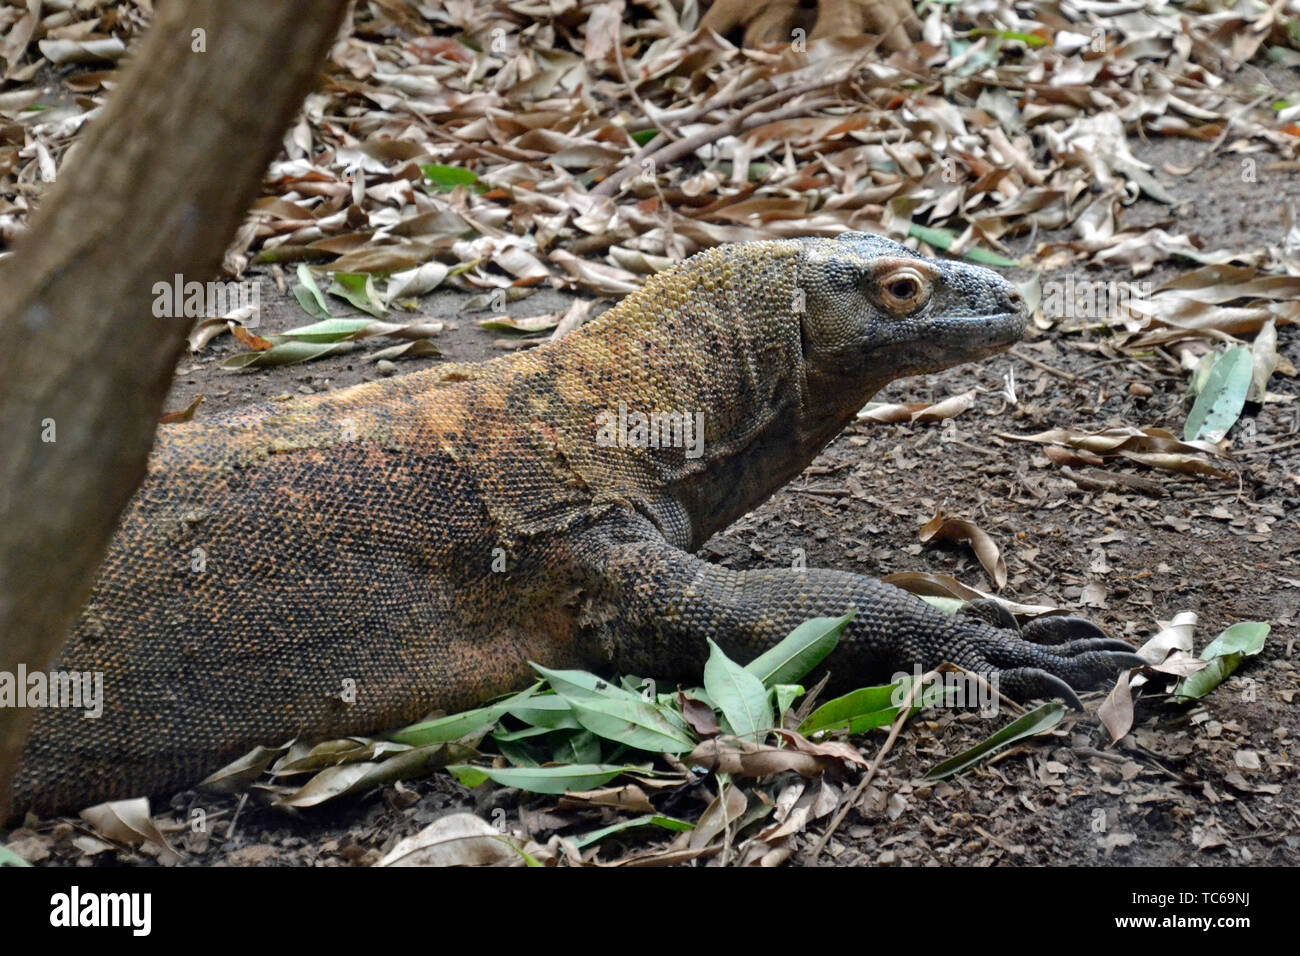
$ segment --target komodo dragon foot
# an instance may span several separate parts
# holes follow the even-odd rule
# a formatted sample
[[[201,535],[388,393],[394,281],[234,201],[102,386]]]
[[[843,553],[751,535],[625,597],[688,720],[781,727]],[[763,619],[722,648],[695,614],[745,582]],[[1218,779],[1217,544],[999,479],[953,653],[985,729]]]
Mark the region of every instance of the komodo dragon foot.
[[[1021,627],[996,601],[974,601],[956,615],[945,614],[910,593],[863,575],[823,569],[763,569],[738,571],[716,566],[655,539],[596,546],[598,572],[606,590],[599,613],[587,615],[589,621],[600,621],[595,638],[605,660],[617,670],[670,677],[697,675],[707,653],[707,636],[741,662],[757,657],[808,618],[857,612],[827,663],[834,688],[851,689],[919,667],[926,670],[948,662],[980,675],[1012,699],[1058,698],[1076,709],[1083,709],[1075,690],[1093,689],[1114,680],[1121,670],[1146,664],[1125,641],[1108,638],[1092,623],[1072,617],[1040,618]]]
[[[1145,666],[1146,662],[1123,640],[1107,637],[1100,628],[1085,619],[1069,616],[1054,616],[1032,619],[1022,626],[1005,606],[995,600],[981,599],[965,604],[957,614],[976,618],[1014,636],[1005,637],[1006,647],[991,653],[990,660],[1005,660],[1009,650],[1012,659],[1019,653],[1026,663],[1013,666],[1000,662],[1002,682],[1011,697],[1022,700],[1033,697],[1057,697],[1076,709],[1083,707],[1072,687],[1089,688],[1113,679],[1119,669]]]

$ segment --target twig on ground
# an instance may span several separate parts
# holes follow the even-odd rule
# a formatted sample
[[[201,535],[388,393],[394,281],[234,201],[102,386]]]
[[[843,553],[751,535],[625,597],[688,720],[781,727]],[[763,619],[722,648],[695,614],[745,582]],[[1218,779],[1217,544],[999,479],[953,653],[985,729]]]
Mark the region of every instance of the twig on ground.
[[[850,809],[855,806],[867,787],[875,776],[885,757],[889,753],[901,730],[910,715],[914,700],[923,687],[937,676],[938,671],[929,671],[912,685],[886,740],[878,752],[870,767],[848,799],[842,801],[836,814],[811,851],[807,861],[810,865],[815,863],[830,838],[840,825]]]

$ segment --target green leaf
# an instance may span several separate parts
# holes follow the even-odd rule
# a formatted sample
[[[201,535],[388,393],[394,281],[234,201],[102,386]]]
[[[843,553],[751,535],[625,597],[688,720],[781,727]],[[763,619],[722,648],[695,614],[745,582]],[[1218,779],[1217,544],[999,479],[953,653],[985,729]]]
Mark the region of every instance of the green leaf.
[[[616,833],[645,826],[657,826],[674,832],[684,832],[694,829],[693,823],[666,816],[648,814],[619,822],[599,830],[568,839],[579,850]]]
[[[531,666],[548,681],[552,689],[567,701],[573,716],[582,727],[604,738],[641,750],[657,753],[683,753],[695,748],[695,740],[689,735],[684,719],[671,709],[647,701],[641,696],[584,671],[568,670],[552,670],[531,662]]]
[[[275,346],[269,350],[240,353],[229,357],[219,362],[219,367],[226,370],[236,370],[259,367],[277,367],[297,364],[326,356],[344,354],[352,351],[355,347],[353,342],[315,343],[290,341]]]
[[[1230,654],[1239,654],[1243,656],[1252,656],[1260,652],[1271,629],[1271,625],[1264,622],[1248,621],[1235,624],[1226,629],[1202,650],[1199,658],[1206,660]]]
[[[524,705],[541,686],[541,682],[536,682],[533,686],[498,703],[457,714],[415,724],[399,730],[386,736],[389,740],[414,746],[422,746],[433,743],[458,740],[478,730],[489,727],[514,707]]]
[[[1216,442],[1223,438],[1239,417],[1244,407],[1253,372],[1252,356],[1248,348],[1238,346],[1230,349],[1217,359],[1198,395],[1185,423],[1184,439],[1188,441],[1201,440]]]
[[[494,738],[501,753],[513,765],[519,767],[540,767],[544,761],[540,751],[529,744],[515,741],[508,741]]]
[[[534,697],[522,704],[510,707],[507,712],[512,716],[532,726],[549,730],[564,729],[580,729],[580,725],[574,717],[568,701],[557,694],[545,694]]]
[[[789,711],[795,700],[806,692],[802,685],[794,684],[777,684],[772,689],[776,703],[776,711],[778,715],[783,715]]]
[[[925,779],[936,780],[952,776],[980,762],[1006,747],[1023,739],[1046,733],[1060,722],[1067,710],[1066,705],[1052,701],[1024,715],[974,747],[939,764],[927,773]]]
[[[619,686],[645,700],[650,701],[659,695],[654,694],[655,688],[655,682],[650,679],[625,674],[620,677]]]
[[[473,790],[490,779],[484,769],[473,765],[451,765],[446,768],[461,785]]]
[[[374,286],[373,277],[367,273],[348,273],[338,272],[333,274],[333,281],[326,292],[344,299],[357,308],[378,317],[383,316],[387,311],[379,297]]]
[[[601,698],[622,699],[642,702],[643,698],[638,694],[626,690],[611,682],[584,671],[572,670],[553,670],[531,662],[530,666],[546,679],[552,689],[557,693],[569,699],[578,698]]]
[[[1259,653],[1271,628],[1268,623],[1251,621],[1232,625],[1215,638],[1200,654],[1200,659],[1208,661],[1209,666],[1179,681],[1171,697],[1177,702],[1186,702],[1202,698],[1220,684],[1238,668],[1242,657],[1255,655]]]
[[[636,132],[631,134],[631,138],[640,146],[644,146],[660,134],[657,129],[649,129]]]
[[[767,689],[761,680],[752,673],[729,659],[711,639],[707,639],[711,651],[704,670],[704,684],[709,695],[717,704],[734,734],[757,742],[774,724],[774,716],[769,702]]]
[[[30,867],[32,864],[1,844],[0,847],[0,867]]]
[[[855,610],[842,617],[836,618],[826,617],[814,618],[799,625],[783,640],[744,667],[769,688],[779,684],[790,684],[804,677],[835,648],[844,630],[857,614]]]
[[[694,749],[697,742],[672,722],[661,708],[638,697],[631,701],[620,698],[570,697],[561,689],[556,691],[568,699],[574,716],[583,728],[601,737],[636,749],[654,753],[684,754]]]
[[[602,755],[602,746],[598,736],[587,730],[581,730],[575,733],[556,733],[558,738],[552,750],[552,761],[556,763],[581,764],[592,764],[600,762]]]
[[[956,240],[957,234],[949,230],[924,226],[912,222],[908,235],[946,252]],[[974,246],[964,253],[964,257],[971,261],[1004,268],[1013,268],[1022,266],[1019,262]]]
[[[559,315],[551,314],[515,318],[508,315],[501,315],[479,320],[477,324],[487,331],[501,332],[515,335],[529,335],[540,334],[552,331],[558,326]]]
[[[321,319],[328,319],[331,315],[326,311],[320,309],[310,291],[300,284],[293,287],[293,294],[305,312],[314,318]]]
[[[561,794],[572,791],[586,791],[602,786],[624,772],[625,766],[599,765],[570,765],[534,768],[495,768],[461,764],[446,767],[462,785],[472,789],[489,780],[506,787],[514,787],[528,792],[546,794]]]
[[[487,187],[481,183],[478,176],[471,171],[462,168],[435,164],[421,165],[421,170],[425,178],[436,187],[439,192],[450,192],[459,186],[467,186],[481,193],[487,191]]]
[[[298,264],[297,275],[301,285],[294,287],[294,294],[301,306],[308,315],[322,319],[328,319],[330,315],[327,303],[309,267],[305,264]]]
[[[895,701],[902,702],[910,687],[910,678],[891,684],[866,687],[827,702],[815,710],[799,727],[799,733],[807,737],[820,732],[847,730],[852,733],[862,733],[878,727],[891,725],[897,717],[899,708]],[[914,705],[913,712],[920,708]]]
[[[277,342],[294,341],[316,343],[328,343],[351,340],[361,331],[375,323],[375,319],[341,318],[330,318],[305,326],[298,327],[276,335],[266,337],[272,341]]]
[[[1005,40],[1022,42],[1031,47],[1040,47],[1048,45],[1048,41],[1040,36],[1024,32],[1018,31],[983,29],[972,30],[970,35],[974,37],[993,36]]]
[[[516,742],[540,736],[545,736],[553,732],[551,728],[534,726],[530,726],[517,730],[509,731],[497,730],[493,731],[492,736],[495,741]]]

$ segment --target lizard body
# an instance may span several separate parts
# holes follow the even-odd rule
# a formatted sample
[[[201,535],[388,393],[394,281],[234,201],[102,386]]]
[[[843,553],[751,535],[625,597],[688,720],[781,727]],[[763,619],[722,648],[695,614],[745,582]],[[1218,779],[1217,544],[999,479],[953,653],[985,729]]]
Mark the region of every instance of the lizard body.
[[[432,710],[467,708],[529,681],[529,662],[672,678],[699,675],[710,636],[737,660],[750,660],[808,617],[858,611],[829,665],[840,680],[860,685],[899,669],[950,661],[999,677],[1013,696],[1055,695],[1108,678],[1130,659],[1088,626],[1057,623],[1034,638],[972,615],[949,617],[893,587],[847,572],[779,569],[736,572],[700,560],[690,553],[798,474],[879,387],[894,379],[984,357],[1020,339],[1026,316],[1014,287],[987,269],[925,259],[889,241],[855,232],[836,239],[783,240],[718,247],[657,276],[604,315],[557,342],[478,365],[452,365],[276,405],[260,405],[161,431],[145,479],[121,522],[87,607],[62,654],[58,670],[103,673],[104,715],[87,721],[77,709],[45,708],[36,719],[15,789],[15,808],[53,811],[190,784],[258,743],[373,732],[415,721]],[[637,414],[656,414],[668,447],[651,447]]]

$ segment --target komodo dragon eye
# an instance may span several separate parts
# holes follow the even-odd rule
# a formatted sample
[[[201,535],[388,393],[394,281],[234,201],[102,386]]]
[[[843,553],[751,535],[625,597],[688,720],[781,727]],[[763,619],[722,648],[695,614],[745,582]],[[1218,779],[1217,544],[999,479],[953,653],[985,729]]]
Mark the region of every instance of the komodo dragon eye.
[[[920,272],[910,267],[903,267],[894,270],[880,277],[878,284],[883,302],[892,312],[909,313],[915,311],[925,305],[930,295],[930,284]]]

